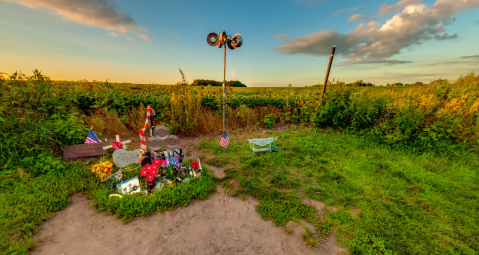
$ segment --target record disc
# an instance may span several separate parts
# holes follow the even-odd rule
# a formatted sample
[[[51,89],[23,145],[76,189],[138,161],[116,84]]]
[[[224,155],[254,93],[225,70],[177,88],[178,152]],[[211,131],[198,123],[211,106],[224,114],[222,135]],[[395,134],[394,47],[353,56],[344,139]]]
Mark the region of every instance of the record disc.
[[[175,135],[170,135],[165,141],[166,148],[170,150],[171,150],[179,148],[180,142],[180,138]]]
[[[156,151],[160,149],[163,145],[163,140],[159,140],[154,137],[150,137],[146,140],[147,146],[151,151]],[[156,129],[155,130],[156,132]]]
[[[167,139],[170,134],[170,133],[169,129],[165,126],[161,125],[162,126],[155,127],[153,134],[155,138],[159,140],[163,140]]]

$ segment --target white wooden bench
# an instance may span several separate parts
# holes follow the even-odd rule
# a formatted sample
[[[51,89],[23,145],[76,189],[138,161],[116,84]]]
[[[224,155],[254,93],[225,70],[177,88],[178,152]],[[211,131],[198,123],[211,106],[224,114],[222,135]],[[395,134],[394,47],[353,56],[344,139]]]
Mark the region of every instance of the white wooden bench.
[[[253,155],[256,152],[264,152],[268,151],[269,152],[273,151],[273,148],[275,148],[275,142],[277,138],[278,137],[271,137],[267,138],[262,138],[246,139],[248,140],[253,151]],[[261,148],[255,149],[255,145],[262,147],[268,145],[269,143],[269,147],[267,148]],[[274,143],[274,145],[273,146],[270,144]]]

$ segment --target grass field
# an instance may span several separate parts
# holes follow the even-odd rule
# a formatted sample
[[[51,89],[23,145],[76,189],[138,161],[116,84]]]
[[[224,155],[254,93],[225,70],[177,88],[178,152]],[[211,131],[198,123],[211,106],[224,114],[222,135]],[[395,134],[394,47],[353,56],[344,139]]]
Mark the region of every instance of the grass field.
[[[297,129],[293,127],[287,132],[270,131],[271,136],[277,136],[278,153],[258,153],[254,157],[246,139],[234,140],[225,151],[216,142],[204,142],[197,147],[203,151],[217,155],[219,162],[238,162],[237,166],[226,171],[227,175],[223,182],[233,195],[250,196],[262,201],[257,209],[264,219],[271,220],[278,225],[285,225],[290,220],[303,219],[314,224],[317,232],[311,236],[310,244],[314,245],[328,234],[334,232],[342,244],[347,246],[353,254],[476,254],[479,250],[479,179],[478,175],[479,157],[475,154],[463,152],[461,158],[455,159],[429,154],[417,155],[404,151],[391,149],[384,145],[375,144],[352,135],[340,134],[330,129],[324,131],[316,129]],[[328,211],[323,217],[318,218],[315,210],[300,201],[306,198],[317,200],[338,208],[337,212]],[[351,210],[360,209],[357,217],[352,217]]]
[[[83,191],[96,201],[96,208],[107,210],[127,222],[141,216],[187,204],[193,199],[206,199],[215,190],[215,183],[221,183],[234,192],[228,194],[257,198],[261,201],[256,210],[266,219],[283,226],[290,220],[305,220],[313,224],[316,230],[304,236],[305,243],[314,246],[329,233],[333,233],[354,254],[478,254],[479,184],[478,180],[479,124],[479,75],[472,73],[459,77],[456,81],[438,80],[424,86],[400,87],[347,87],[336,84],[329,85],[325,98],[320,98],[322,87],[294,88],[227,88],[227,132],[233,134],[236,129],[252,136],[257,129],[284,126],[292,126],[286,133],[269,130],[271,136],[277,135],[280,152],[253,156],[245,139],[237,139],[232,135],[230,146],[224,151],[216,142],[203,141],[197,149],[218,156],[210,162],[227,168],[225,179],[218,179],[208,175],[200,182],[167,190],[153,198],[140,199],[130,198],[121,202],[106,199],[107,193],[86,164],[62,161],[59,157],[64,146],[83,143],[90,127],[102,137],[112,138],[117,134],[136,134],[145,121],[145,107],[150,104],[157,112],[157,125],[164,124],[179,136],[218,135],[222,125],[221,106],[222,90],[216,87],[192,87],[179,84],[169,86],[107,83],[101,82],[53,82],[36,70],[31,76],[15,74],[0,77],[0,209],[0,251],[5,254],[26,254],[36,245],[30,239],[47,219],[69,204],[68,195]],[[306,197],[340,209],[336,212],[329,211],[319,218],[314,208],[301,202]],[[350,211],[356,207],[360,213],[353,217]]]

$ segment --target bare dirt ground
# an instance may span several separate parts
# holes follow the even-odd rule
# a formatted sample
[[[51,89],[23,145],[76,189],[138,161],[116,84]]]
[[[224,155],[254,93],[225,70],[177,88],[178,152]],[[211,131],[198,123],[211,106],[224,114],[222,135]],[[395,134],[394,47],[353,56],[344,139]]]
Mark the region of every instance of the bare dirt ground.
[[[255,207],[259,202],[251,197],[244,201],[239,197],[226,196],[224,188],[217,185],[217,191],[207,201],[194,201],[186,207],[162,213],[157,213],[147,218],[140,218],[128,224],[104,212],[98,212],[90,205],[91,201],[81,194],[71,195],[72,202],[69,206],[58,212],[49,220],[44,223],[42,228],[34,239],[41,241],[32,254],[83,254],[230,254],[347,254],[347,250],[339,246],[332,235],[315,248],[309,248],[304,244],[301,234],[306,232],[304,227],[294,222],[289,222],[287,226],[293,231],[288,234],[283,227],[276,227],[272,221],[264,221],[256,211]],[[187,158],[198,158],[201,154],[209,158],[213,156],[195,151],[196,146],[203,138],[182,138],[181,147],[190,152]],[[312,205],[321,213],[324,208],[323,204],[317,201],[305,200],[304,202]],[[221,178],[224,174],[223,169],[205,165],[213,170],[214,175]],[[313,227],[303,222],[307,228]],[[132,144],[134,149],[136,144]]]

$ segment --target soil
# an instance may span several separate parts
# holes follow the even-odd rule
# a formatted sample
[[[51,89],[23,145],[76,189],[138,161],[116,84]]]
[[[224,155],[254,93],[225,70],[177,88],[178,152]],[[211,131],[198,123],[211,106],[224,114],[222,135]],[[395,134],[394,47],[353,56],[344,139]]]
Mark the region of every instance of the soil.
[[[188,254],[340,254],[347,251],[336,243],[334,236],[330,237],[315,248],[309,248],[304,244],[301,234],[305,232],[305,228],[294,222],[289,222],[288,227],[293,231],[289,235],[283,228],[275,226],[273,222],[263,220],[254,208],[259,202],[251,198],[243,201],[238,197],[226,197],[227,207],[225,201],[225,190],[218,185],[218,191],[205,201],[194,201],[186,207],[162,213],[157,213],[147,218],[140,218],[128,224],[104,212],[98,212],[90,205],[90,201],[80,194],[71,195],[72,202],[69,206],[55,214],[51,219],[44,223],[35,239],[42,241],[31,254]]]
[[[41,241],[31,254],[106,254],[249,254],[348,254],[347,249],[340,247],[332,234],[315,248],[306,247],[301,234],[306,232],[305,227],[312,228],[311,224],[290,222],[286,226],[293,231],[286,233],[285,228],[276,226],[270,221],[263,220],[254,207],[260,202],[250,197],[244,201],[239,196],[235,197],[227,196],[223,187],[217,185],[217,192],[213,193],[209,199],[204,201],[193,201],[188,206],[179,208],[173,211],[154,214],[146,218],[139,218],[127,224],[104,211],[99,212],[90,205],[91,201],[81,194],[75,194],[71,196],[72,203],[64,209],[58,212],[49,220],[44,223],[41,229],[34,239]],[[186,158],[198,158],[202,155],[206,156],[203,163],[218,177],[224,177],[224,169],[207,165],[205,160],[214,156],[195,150],[196,146],[203,138],[181,138],[181,147],[188,151]],[[325,206],[321,202],[312,200],[303,201],[314,206],[320,214]],[[139,147],[139,142],[132,140],[131,148]]]

